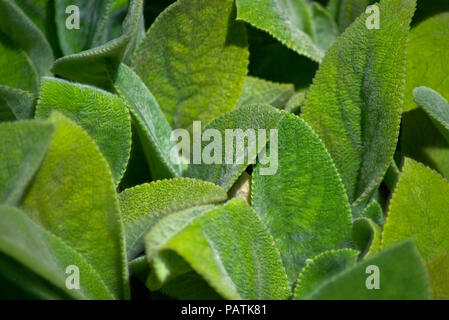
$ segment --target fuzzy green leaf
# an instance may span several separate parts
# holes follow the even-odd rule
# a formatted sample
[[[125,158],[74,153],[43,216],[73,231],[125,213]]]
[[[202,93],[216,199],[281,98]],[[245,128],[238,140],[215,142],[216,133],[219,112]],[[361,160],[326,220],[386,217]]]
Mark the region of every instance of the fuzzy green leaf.
[[[449,13],[445,12],[429,18],[425,20],[411,30],[407,54],[407,72],[404,111],[408,111],[418,106],[413,99],[413,90],[417,87],[426,86],[437,91],[447,100],[449,100],[449,87],[447,84],[447,76],[449,72],[449,68],[447,62],[449,58]]]
[[[237,108],[246,105],[268,104],[274,107],[279,108],[285,107],[286,102],[294,95],[294,86],[290,84],[278,84],[254,77],[248,76],[245,81],[241,94],[237,103]]]
[[[361,251],[361,257],[367,257],[371,256],[381,250],[381,230],[379,226],[370,218],[363,217],[357,219],[353,222],[352,237],[353,241],[357,248],[357,249]]]
[[[36,118],[40,119],[44,119],[49,117],[52,111],[56,110],[64,114],[64,115],[84,128],[97,144],[100,150],[110,165],[114,180],[117,185],[125,171],[127,163],[129,159],[131,147],[131,123],[129,114],[126,106],[120,98],[102,90],[87,86],[72,83],[62,80],[54,78],[44,78],[42,85],[39,101],[36,111]]]
[[[366,28],[367,13],[360,16],[335,43],[329,50],[317,74],[302,111],[302,116],[312,127],[323,141],[330,153],[342,178],[351,203],[367,200],[380,183],[393,158],[398,136],[404,86],[406,45],[410,21],[415,9],[415,0],[382,0],[379,5],[380,14],[380,30]]]
[[[115,88],[121,96],[126,102],[136,125],[137,132],[142,143],[143,149],[148,161],[153,179],[170,178],[182,175],[181,163],[177,153],[172,154],[171,152],[175,145],[170,139],[172,130],[160,108],[158,103],[152,94],[137,75],[125,65],[122,63],[118,70],[114,83]]]
[[[293,283],[304,266],[306,259],[328,250],[342,248],[350,238],[351,222],[352,221],[349,203],[343,185],[331,158],[323,144],[309,126],[301,119],[294,115],[286,113],[278,125],[278,170],[273,174],[264,173],[264,165],[258,164],[253,172],[252,203],[259,216],[266,224],[281,254],[290,282]]]
[[[19,204],[28,186],[42,162],[49,146],[55,129],[53,125],[49,123],[34,121],[22,121],[6,123],[0,125],[0,157],[0,203],[14,206]]]
[[[0,251],[18,262],[27,269],[24,273],[18,275],[19,279],[14,279],[14,284],[19,283],[24,280],[26,285],[27,273],[33,273],[46,280],[70,297],[78,299],[113,299],[112,295],[105,285],[96,271],[86,261],[81,255],[71,248],[60,239],[32,221],[25,213],[15,208],[4,206],[0,206]],[[68,266],[74,266],[78,267],[80,276],[80,286],[79,290],[71,290],[66,287],[66,280],[69,275],[65,273]],[[5,271],[1,273],[5,276]],[[35,288],[29,288],[30,291]],[[34,286],[34,284],[27,284]]]
[[[32,219],[59,237],[83,256],[99,274],[115,298],[126,298],[128,294],[128,282],[123,231],[115,189],[109,166],[93,141],[83,129],[59,113],[55,113],[50,119],[57,127],[56,131],[45,158],[31,185],[23,201],[22,206]]]
[[[431,88],[423,87],[417,87],[413,92],[415,98],[415,102],[423,108],[440,132],[445,138],[449,143],[449,103],[438,93]]]
[[[449,240],[446,233],[449,228],[449,219],[446,214],[449,210],[449,200],[446,196],[449,192],[449,183],[435,172],[421,164],[410,159],[406,158],[402,173],[390,203],[390,209],[382,237],[382,242],[385,247],[407,238],[412,237],[416,239],[417,246],[427,265],[431,280],[433,299],[449,299],[449,284],[446,280],[449,276]]]
[[[143,237],[148,230],[156,223],[165,216],[174,212],[183,210],[191,207],[222,202],[227,199],[226,191],[211,183],[185,178],[178,178],[170,180],[162,180],[151,183],[138,186],[123,191],[119,196],[120,207],[124,223],[127,247],[128,259],[135,258],[144,248]]]
[[[424,264],[413,242],[408,241],[396,245],[383,251],[372,257],[363,261],[352,267],[347,269],[335,277],[330,279],[309,296],[308,299],[317,300],[345,300],[352,299],[361,300],[420,300],[429,298],[428,279]],[[375,271],[370,271],[369,266],[374,266],[379,268],[379,289],[367,289],[366,283],[372,283],[369,278],[373,276]]]
[[[317,3],[310,3],[304,0],[237,0],[238,19],[249,23],[254,26],[267,32],[291,49],[317,62],[321,62],[329,45],[333,42],[338,31],[337,27],[329,14]]]
[[[376,200],[373,200],[363,211],[361,214],[361,217],[368,218],[375,222],[375,223],[379,225],[383,225],[385,221],[383,220],[385,220],[382,207],[380,205]]]
[[[16,88],[7,86],[0,85],[0,122],[4,121],[13,120],[19,120],[28,119],[32,118],[34,111],[34,107],[36,98],[33,93]]]
[[[331,278],[340,272],[351,266],[356,264],[357,261],[358,251],[351,249],[343,249],[339,250],[331,250],[318,255],[312,259],[308,261],[306,265],[301,272],[298,278],[296,286],[294,299],[299,300],[304,298],[314,291],[318,286],[328,279]]]
[[[146,235],[146,250],[150,263],[156,254],[165,251],[173,251],[188,262],[190,266],[208,282],[210,286],[225,298],[232,299],[286,299],[290,295],[290,291],[287,280],[281,264],[279,254],[273,244],[272,239],[254,211],[242,200],[235,199],[222,206],[208,211],[197,217],[186,227],[175,231],[173,221],[166,221],[162,220]],[[177,213],[178,217],[169,216],[165,219],[182,219],[183,213]]]
[[[211,182],[227,190],[231,188],[233,184],[249,164],[255,163],[257,155],[262,152],[271,135],[271,130],[276,128],[281,118],[286,114],[273,107],[265,105],[259,105],[255,106],[243,106],[221,116],[214,120],[203,129],[203,133],[207,131],[217,133],[206,139],[202,139],[198,133],[194,132],[193,137],[193,152],[199,154],[203,160],[200,164],[196,164],[195,158],[191,159],[188,171],[188,176],[199,179]],[[257,139],[257,143],[254,144],[242,143],[250,138],[251,132],[255,134],[253,141]],[[226,133],[227,130],[236,130],[232,132],[239,136],[232,138],[234,148],[230,146],[231,135]],[[265,129],[266,142],[262,139],[263,135],[259,133],[259,129]],[[204,156],[212,157],[210,165],[204,160]],[[226,143],[226,135],[230,139]],[[226,151],[227,147],[229,152],[228,157]],[[244,134],[248,134],[246,140]],[[233,161],[231,161],[231,152]],[[240,140],[240,148],[238,145]],[[198,151],[194,150],[198,147]]]
[[[83,52],[77,53],[82,49],[78,49],[74,53],[58,59],[52,67],[52,71],[56,74],[69,79],[79,82],[93,85],[108,90],[113,90],[112,81],[109,74],[115,73],[120,64],[135,48],[139,29],[141,25],[142,21],[143,0],[132,0],[126,18],[123,24],[121,36],[110,41],[103,40],[95,43],[96,47],[92,44],[82,48]],[[88,7],[105,5],[106,0],[98,1],[85,1],[77,0]],[[76,37],[82,39],[88,39],[79,35],[79,30],[68,30],[67,32],[76,32]],[[74,2],[71,0],[63,0],[60,5],[64,2]],[[95,15],[89,14],[86,19]],[[65,28],[65,19],[64,24],[63,28]],[[91,10],[87,8],[83,10]],[[100,33],[105,31],[97,31]]]
[[[329,3],[327,8],[334,17],[337,22],[340,33],[344,32],[346,28],[364,12],[366,8],[372,1],[368,0],[331,0]]]
[[[235,107],[246,76],[248,61],[247,37],[243,23],[234,21],[235,15],[234,0],[179,0],[164,11],[152,25],[137,50],[132,64],[134,69],[157,99],[170,124],[178,128],[189,128],[194,120],[199,120],[207,122]]]
[[[31,21],[15,3],[9,0],[0,0],[0,33],[7,37],[14,45],[24,51],[32,62],[40,77],[41,76],[49,75],[49,71],[54,59],[52,50],[42,31],[38,29],[36,25]],[[29,73],[27,76],[30,77]]]

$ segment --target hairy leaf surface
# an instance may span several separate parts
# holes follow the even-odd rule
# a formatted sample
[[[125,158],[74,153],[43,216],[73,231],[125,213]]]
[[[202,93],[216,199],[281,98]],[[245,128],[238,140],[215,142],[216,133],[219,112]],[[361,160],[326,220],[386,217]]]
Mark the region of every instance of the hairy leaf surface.
[[[442,177],[432,170],[413,160],[406,158],[402,173],[390,204],[390,209],[382,237],[383,246],[389,246],[399,241],[412,237],[416,239],[417,246],[426,263],[430,275],[432,287],[432,296],[436,299],[449,299],[449,285],[447,281],[449,274],[449,240],[446,233],[449,228],[449,218],[447,214],[449,210],[449,201],[447,197],[449,190],[449,183]]]
[[[409,24],[415,8],[415,0],[382,0],[379,5],[380,14],[380,30],[368,29],[365,24],[368,14],[363,14],[351,25],[329,50],[317,74],[302,111],[302,116],[312,127],[323,141],[330,153],[342,178],[351,203],[366,200],[380,183],[392,160],[398,137],[405,76],[405,58]]]
[[[342,248],[350,238],[351,222],[352,221],[349,203],[341,180],[329,154],[323,144],[309,126],[301,119],[294,115],[286,113],[278,125],[279,134],[278,153],[278,169],[276,173],[263,175],[264,165],[258,164],[253,172],[252,203],[260,218],[265,222],[280,252],[291,283],[295,281],[299,273],[304,266],[306,259],[328,250]]]
[[[128,284],[122,224],[112,176],[108,165],[94,142],[82,128],[59,113],[55,113],[50,119],[57,127],[56,131],[45,158],[30,187],[23,201],[22,206],[32,219],[37,222],[63,240],[86,258],[86,259],[99,274],[115,298],[126,298],[128,294]]]
[[[194,120],[200,120],[206,123],[235,107],[243,85],[247,71],[248,59],[247,38],[244,24],[235,20],[234,0],[179,0],[164,11],[156,20],[137,49],[133,62],[133,68],[157,99],[170,124],[177,128],[189,128]]]
[[[114,180],[117,184],[123,175],[130,156],[131,144],[131,123],[129,114],[126,106],[120,98],[102,90],[83,85],[71,83],[66,81],[54,78],[44,78],[42,85],[39,101],[36,111],[36,118],[44,119],[49,117],[52,111],[56,110],[62,113],[67,117],[82,126],[95,141],[106,159],[110,165]]]

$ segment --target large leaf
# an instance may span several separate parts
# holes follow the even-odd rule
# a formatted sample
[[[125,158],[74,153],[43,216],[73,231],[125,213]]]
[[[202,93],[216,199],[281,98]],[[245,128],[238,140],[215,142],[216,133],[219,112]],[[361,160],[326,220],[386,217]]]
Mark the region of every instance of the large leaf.
[[[368,29],[365,24],[369,15],[363,14],[353,23],[329,50],[317,74],[302,111],[302,116],[312,127],[323,141],[330,153],[344,182],[350,202],[361,201],[368,199],[381,181],[392,160],[398,136],[405,75],[405,58],[409,24],[415,8],[415,0],[382,0],[379,5],[380,15],[380,29]]]
[[[383,251],[376,255],[359,263],[359,264],[347,269],[335,277],[330,279],[309,296],[308,298],[314,300],[346,300],[350,299],[365,300],[417,300],[429,298],[428,277],[422,259],[419,255],[412,241],[408,241],[396,245]],[[368,289],[365,283],[370,282],[369,276],[375,276],[369,266],[377,267],[379,271],[379,289]]]
[[[83,127],[95,141],[106,159],[110,165],[114,180],[117,184],[123,175],[130,155],[131,143],[131,123],[129,114],[126,106],[120,98],[102,90],[87,86],[72,83],[62,80],[54,78],[44,78],[40,94],[39,102],[36,111],[36,118],[48,118],[54,109],[60,112]]]
[[[45,158],[39,170],[35,176],[23,201],[22,206],[27,213],[37,222],[60,238],[66,243],[84,256],[104,281],[107,286],[116,298],[123,298],[128,296],[127,271],[122,223],[120,219],[119,208],[112,177],[108,164],[101,154],[94,142],[83,129],[59,113],[55,113],[51,118],[52,122],[56,124],[57,128]]]
[[[211,183],[185,178],[177,178],[170,180],[162,180],[151,183],[138,186],[123,191],[119,196],[120,207],[124,223],[127,247],[128,259],[136,257],[144,248],[143,237],[148,230],[163,217],[174,212],[180,211],[191,207],[225,201],[227,197],[226,191]]]
[[[449,250],[449,240],[446,233],[449,228],[449,218],[447,214],[449,210],[449,200],[446,196],[449,192],[449,183],[435,172],[421,164],[410,159],[406,159],[401,176],[394,193],[390,205],[390,209],[382,236],[382,242],[385,247],[407,238],[412,237],[416,239],[418,249],[425,261],[431,278],[433,299],[449,299],[449,293]]]
[[[4,121],[13,120],[17,120],[30,119],[33,115],[36,98],[33,93],[16,88],[7,86],[0,85],[0,122]]]
[[[246,31],[243,23],[234,21],[235,13],[233,0],[179,0],[164,11],[153,24],[137,49],[133,62],[134,69],[157,99],[170,124],[179,127],[187,128],[191,126],[193,120],[201,120],[207,123],[219,115],[231,110],[235,107],[246,76],[248,61],[248,55]]]
[[[447,84],[447,75],[449,72],[449,68],[446,62],[449,57],[449,13],[447,12],[431,17],[425,20],[411,30],[409,43],[407,51],[407,65],[406,94],[405,98],[404,111],[407,111],[417,107],[413,99],[413,91],[416,87],[423,86],[429,87],[437,91],[447,100],[449,100],[449,87]]]
[[[304,0],[237,0],[238,15],[238,19],[249,23],[254,26],[267,32],[276,38],[288,47],[300,54],[308,57],[317,62],[321,62],[329,45],[334,41],[338,31],[336,25],[329,14],[317,3],[310,3]]]
[[[311,293],[325,281],[351,266],[356,264],[357,261],[358,251],[351,249],[343,249],[339,250],[331,250],[318,255],[309,261],[299,275],[296,286],[294,299],[296,300],[303,299]]]
[[[77,53],[82,49],[78,49],[74,53],[58,59],[52,67],[52,71],[56,74],[72,80],[97,86],[109,90],[113,89],[110,73],[115,73],[120,64],[135,47],[138,35],[139,28],[142,22],[142,14],[143,0],[132,0],[126,18],[123,24],[121,36],[105,43],[105,39],[82,48],[83,52]],[[89,7],[83,9],[90,13],[85,15],[85,19],[89,19],[95,15],[89,12],[94,5],[96,11],[102,6],[106,5],[106,0],[96,1],[87,1],[77,0],[84,5]],[[75,31],[76,39],[88,39],[80,36],[80,30],[68,30],[67,32]],[[74,2],[70,0],[63,0],[61,4]],[[105,32],[104,31],[97,31],[97,35]],[[95,19],[94,23],[99,23]]]
[[[266,104],[272,105],[274,107],[279,108],[283,108],[294,93],[294,86],[290,84],[281,84],[275,83],[254,77],[248,76],[245,81],[241,94],[237,103],[237,108],[245,105]]]
[[[281,118],[286,114],[273,107],[265,105],[256,105],[252,106],[243,106],[219,117],[213,121],[203,129],[203,133],[208,132],[214,134],[207,138],[193,135],[193,158],[188,169],[188,176],[199,179],[209,181],[227,190],[229,190],[240,175],[249,165],[255,163],[257,155],[264,150],[266,143],[270,138],[273,131],[277,126]],[[199,164],[195,163],[195,153],[200,156],[202,160]],[[213,158],[210,164],[204,160],[204,156],[211,157],[213,152]],[[265,136],[259,131],[260,130],[265,130]],[[253,143],[248,143],[250,139]]]
[[[242,200],[235,199],[222,206],[202,213],[188,225],[178,223],[183,221],[187,212],[181,212],[167,217],[159,222],[146,236],[146,250],[148,259],[151,263],[156,255],[166,251],[172,251],[187,261],[190,266],[207,281],[214,290],[225,298],[234,299],[286,299],[291,294],[278,252],[274,246],[273,241],[263,224],[258,218],[255,212]]]
[[[21,121],[17,122],[5,123],[0,125],[0,163],[0,204],[18,205],[28,186],[42,162],[52,139],[54,131],[54,126],[49,123],[34,121]]]
[[[158,103],[152,94],[135,73],[122,63],[118,70],[114,83],[115,88],[125,101],[133,117],[140,140],[150,168],[153,179],[169,178],[173,177],[180,176],[182,172],[181,163],[177,153],[171,153],[176,144],[170,139],[172,130],[160,108]]]
[[[81,255],[67,245],[60,239],[35,223],[23,212],[15,208],[4,206],[0,206],[0,251],[8,256],[12,258],[25,268],[22,273],[11,279],[13,285],[32,286],[35,288],[29,288],[30,291],[36,290],[40,293],[35,287],[36,283],[29,283],[30,278],[33,273],[44,279],[70,297],[78,299],[113,299],[112,295],[103,282],[99,275],[86,261]],[[69,275],[65,273],[68,266],[74,266],[78,267],[80,276],[80,286],[79,290],[71,290],[66,287],[66,280]],[[2,276],[8,276],[8,271],[13,273],[13,270],[4,270],[5,265],[2,260]]]
[[[44,35],[28,17],[23,12],[15,3],[9,0],[0,0],[0,33],[2,33],[16,46],[24,51],[32,61],[37,71],[40,76],[49,75],[49,71],[54,59],[52,50]]]
[[[449,143],[449,103],[438,93],[431,88],[423,87],[418,87],[413,91],[415,100],[417,104],[421,106],[428,115],[440,132],[445,138]]]
[[[281,254],[290,282],[293,283],[304,266],[306,259],[328,250],[341,248],[350,240],[351,222],[352,221],[349,203],[343,185],[331,158],[323,144],[308,125],[301,119],[294,115],[286,113],[278,125],[279,138],[277,155],[278,171],[271,175],[263,173],[264,165],[258,164],[253,173],[252,196],[252,203],[257,213],[267,226]]]

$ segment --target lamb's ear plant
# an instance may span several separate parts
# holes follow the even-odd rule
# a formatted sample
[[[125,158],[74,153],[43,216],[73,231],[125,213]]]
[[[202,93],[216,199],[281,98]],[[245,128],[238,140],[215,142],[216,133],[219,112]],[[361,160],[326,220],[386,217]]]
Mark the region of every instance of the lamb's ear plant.
[[[53,299],[128,299],[133,298],[230,299],[449,299],[449,197],[449,121],[447,47],[448,13],[443,5],[429,18],[424,0],[330,0],[324,3],[310,0],[179,0],[175,1],[111,0],[82,1],[0,0],[0,298]]]

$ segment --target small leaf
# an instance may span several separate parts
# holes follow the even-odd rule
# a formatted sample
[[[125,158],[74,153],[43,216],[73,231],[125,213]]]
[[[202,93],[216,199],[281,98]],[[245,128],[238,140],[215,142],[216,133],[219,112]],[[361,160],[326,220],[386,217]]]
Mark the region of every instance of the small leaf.
[[[108,164],[101,154],[94,142],[83,129],[57,112],[49,119],[57,126],[56,131],[45,158],[23,200],[22,207],[32,219],[59,237],[83,256],[99,274],[115,298],[127,298],[128,284],[123,231],[114,185]]]
[[[235,15],[234,0],[179,0],[164,11],[152,25],[137,50],[132,64],[133,68],[156,98],[171,125],[177,128],[189,128],[194,120],[200,120],[206,123],[235,107],[244,82],[247,71],[248,61],[247,37],[243,23],[234,21]]]
[[[356,264],[357,261],[358,251],[350,249],[342,249],[340,250],[335,250],[327,251],[316,256],[308,262],[299,275],[296,286],[294,299],[299,300],[304,298],[314,291],[320,284],[351,266]]]
[[[237,0],[238,19],[249,23],[254,26],[267,32],[291,49],[317,62],[321,62],[329,45],[333,41],[336,34],[337,28],[330,15],[320,6],[316,3],[312,4],[303,0],[251,0]]]
[[[366,217],[356,219],[353,223],[352,238],[354,243],[357,249],[361,251],[361,257],[369,257],[376,253],[380,251],[381,247],[381,230],[379,226],[371,219]]]
[[[159,106],[158,102],[136,74],[124,64],[121,64],[114,80],[114,85],[119,94],[126,102],[136,125],[138,134],[151,171],[153,179],[171,178],[182,175],[182,169],[180,159],[173,159],[177,154],[170,154],[176,144],[170,139],[172,130]]]
[[[144,248],[143,237],[148,230],[156,223],[165,216],[174,212],[183,210],[191,207],[222,202],[227,199],[226,191],[210,183],[186,178],[177,178],[170,180],[162,180],[142,185],[123,191],[119,196],[120,207],[124,223],[127,247],[128,259],[135,258]]]
[[[335,2],[340,2],[339,10],[337,10],[338,16],[337,20],[340,33],[344,32],[347,27],[363,13],[364,13],[366,8],[372,1],[368,0],[338,0]]]
[[[385,220],[382,207],[380,205],[376,200],[373,200],[363,211],[361,214],[361,217],[368,218],[375,222],[375,223],[379,225],[383,225],[385,221],[383,220]]]
[[[130,117],[127,108],[120,98],[102,90],[87,86],[72,83],[62,80],[54,78],[44,78],[42,84],[39,101],[36,111],[36,119],[44,119],[49,117],[53,110],[57,110],[73,121],[83,127],[95,141],[106,159],[110,165],[114,180],[117,185],[125,171],[127,163],[129,159],[131,147],[131,126]]]
[[[14,2],[7,0],[0,0],[0,33],[2,33],[13,43],[27,54],[33,63],[40,77],[41,76],[49,75],[49,71],[54,59],[51,47],[50,46],[44,35],[36,26],[23,12]]]
[[[385,250],[370,258],[362,261],[356,265],[347,269],[335,277],[330,279],[321,286],[306,298],[314,300],[420,300],[429,298],[428,277],[422,259],[419,255],[412,241],[403,242]],[[379,288],[368,289],[367,284],[372,284],[370,277],[376,277],[376,269],[379,273]],[[374,265],[373,269],[367,268]]]
[[[0,85],[0,122],[4,121],[13,120],[21,120],[28,119],[32,118],[34,111],[34,107],[36,98],[34,94],[30,92],[24,91],[20,89],[6,86]]]
[[[57,237],[35,223],[23,212],[15,208],[4,206],[0,206],[0,251],[16,261],[25,268],[23,273],[12,279],[15,285],[20,285],[21,280],[26,282],[21,285],[27,285],[27,280],[30,280],[29,273],[33,273],[44,279],[57,288],[67,296],[79,299],[114,299],[98,274],[86,261],[81,255],[67,245]],[[80,286],[79,290],[71,290],[67,288],[66,283],[67,276],[66,269],[69,265],[78,267],[80,276]],[[33,291],[35,283],[28,283],[28,290]],[[1,274],[5,277],[5,269]],[[2,260],[2,269],[4,267]]]
[[[286,277],[282,267],[280,258],[272,239],[254,211],[242,200],[233,199],[223,206],[205,211],[190,223],[183,224],[185,227],[174,227],[173,221],[184,221],[185,212],[178,213],[161,220],[146,236],[146,251],[150,264],[157,254],[166,251],[176,252],[178,256],[186,260],[193,269],[206,280],[213,289],[225,298],[230,299],[286,299],[291,294]]]
[[[312,130],[302,119],[294,115],[286,113],[278,125],[279,142],[276,157],[271,162],[278,162],[276,172],[264,172],[268,169],[264,165],[258,164],[253,172],[252,203],[255,210],[268,227],[281,254],[290,282],[293,283],[304,266],[306,259],[328,250],[342,248],[350,239],[351,224],[352,220],[349,203],[343,185],[331,158],[325,148],[323,144]]]
[[[108,90],[113,90],[112,82],[109,75],[115,73],[121,62],[125,60],[130,50],[134,50],[136,39],[142,18],[143,0],[132,0],[125,21],[123,22],[122,35],[119,37],[108,42],[100,41],[87,47],[72,54],[63,57],[57,60],[52,67],[52,71],[56,74],[71,80],[96,86]],[[92,6],[98,7],[107,0],[85,2],[85,1],[78,0],[78,2],[86,3],[83,5],[89,7],[85,9],[89,11]],[[79,35],[79,30],[68,30],[77,32],[77,37],[84,38]],[[65,0],[61,2],[74,2],[71,0]],[[93,16],[90,14],[85,17]],[[63,26],[65,29],[65,21]],[[97,31],[100,33],[105,31]]]
[[[294,86],[290,84],[278,84],[254,77],[248,76],[245,81],[241,94],[237,103],[237,108],[245,105],[268,104],[274,107],[279,108],[285,107],[286,102],[294,95]]]
[[[213,156],[208,162],[204,161],[197,165],[194,157],[190,162],[187,175],[193,178],[209,181],[227,190],[229,190],[241,174],[250,164],[255,164],[257,156],[264,148],[271,135],[271,130],[276,128],[280,120],[286,113],[281,112],[277,109],[266,105],[256,105],[252,106],[244,106],[236,109],[215,119],[204,128],[202,134],[205,132],[214,133],[208,140],[199,136],[199,132],[193,134],[193,158],[196,152],[203,160],[205,156],[211,156],[213,150]],[[257,143],[249,144],[243,140],[250,140]],[[261,134],[258,130],[265,130],[265,137]],[[235,141],[235,148],[230,146],[232,141],[233,146]],[[228,136],[228,142],[225,141]],[[235,138],[230,135],[234,134]]]
[[[432,285],[432,295],[434,299],[449,299],[449,283],[441,280],[449,277],[449,240],[447,236],[447,231],[449,227],[449,219],[446,214],[449,210],[449,200],[446,196],[449,192],[449,183],[442,177],[435,172],[421,164],[410,159],[406,158],[402,173],[390,203],[390,209],[382,236],[382,244],[386,247],[410,237],[415,237],[418,249],[426,262]]]
[[[21,121],[6,123],[0,125],[0,155],[0,204],[6,204],[15,206],[19,204],[29,184],[32,180],[41,164],[44,158],[54,133],[55,127],[50,123],[35,121]]]
[[[447,76],[449,72],[449,68],[446,62],[449,57],[449,13],[445,12],[431,17],[425,20],[411,30],[407,53],[407,72],[404,111],[408,111],[418,106],[413,99],[413,90],[417,87],[426,86],[437,91],[447,100],[449,100],[449,88],[446,82]]]
[[[415,102],[423,108],[430,118],[436,127],[449,143],[449,103],[438,93],[431,88],[423,87],[419,87],[414,89],[413,93],[415,98]]]
[[[380,183],[392,160],[398,138],[405,74],[405,58],[409,24],[415,8],[416,0],[382,0],[379,5],[380,15],[380,29],[369,30],[366,26],[367,13],[360,16],[333,45],[329,50],[314,80],[314,84],[308,94],[305,106],[302,109],[302,116],[312,127],[323,141],[331,155],[343,180],[350,202],[355,204],[368,200]]]

